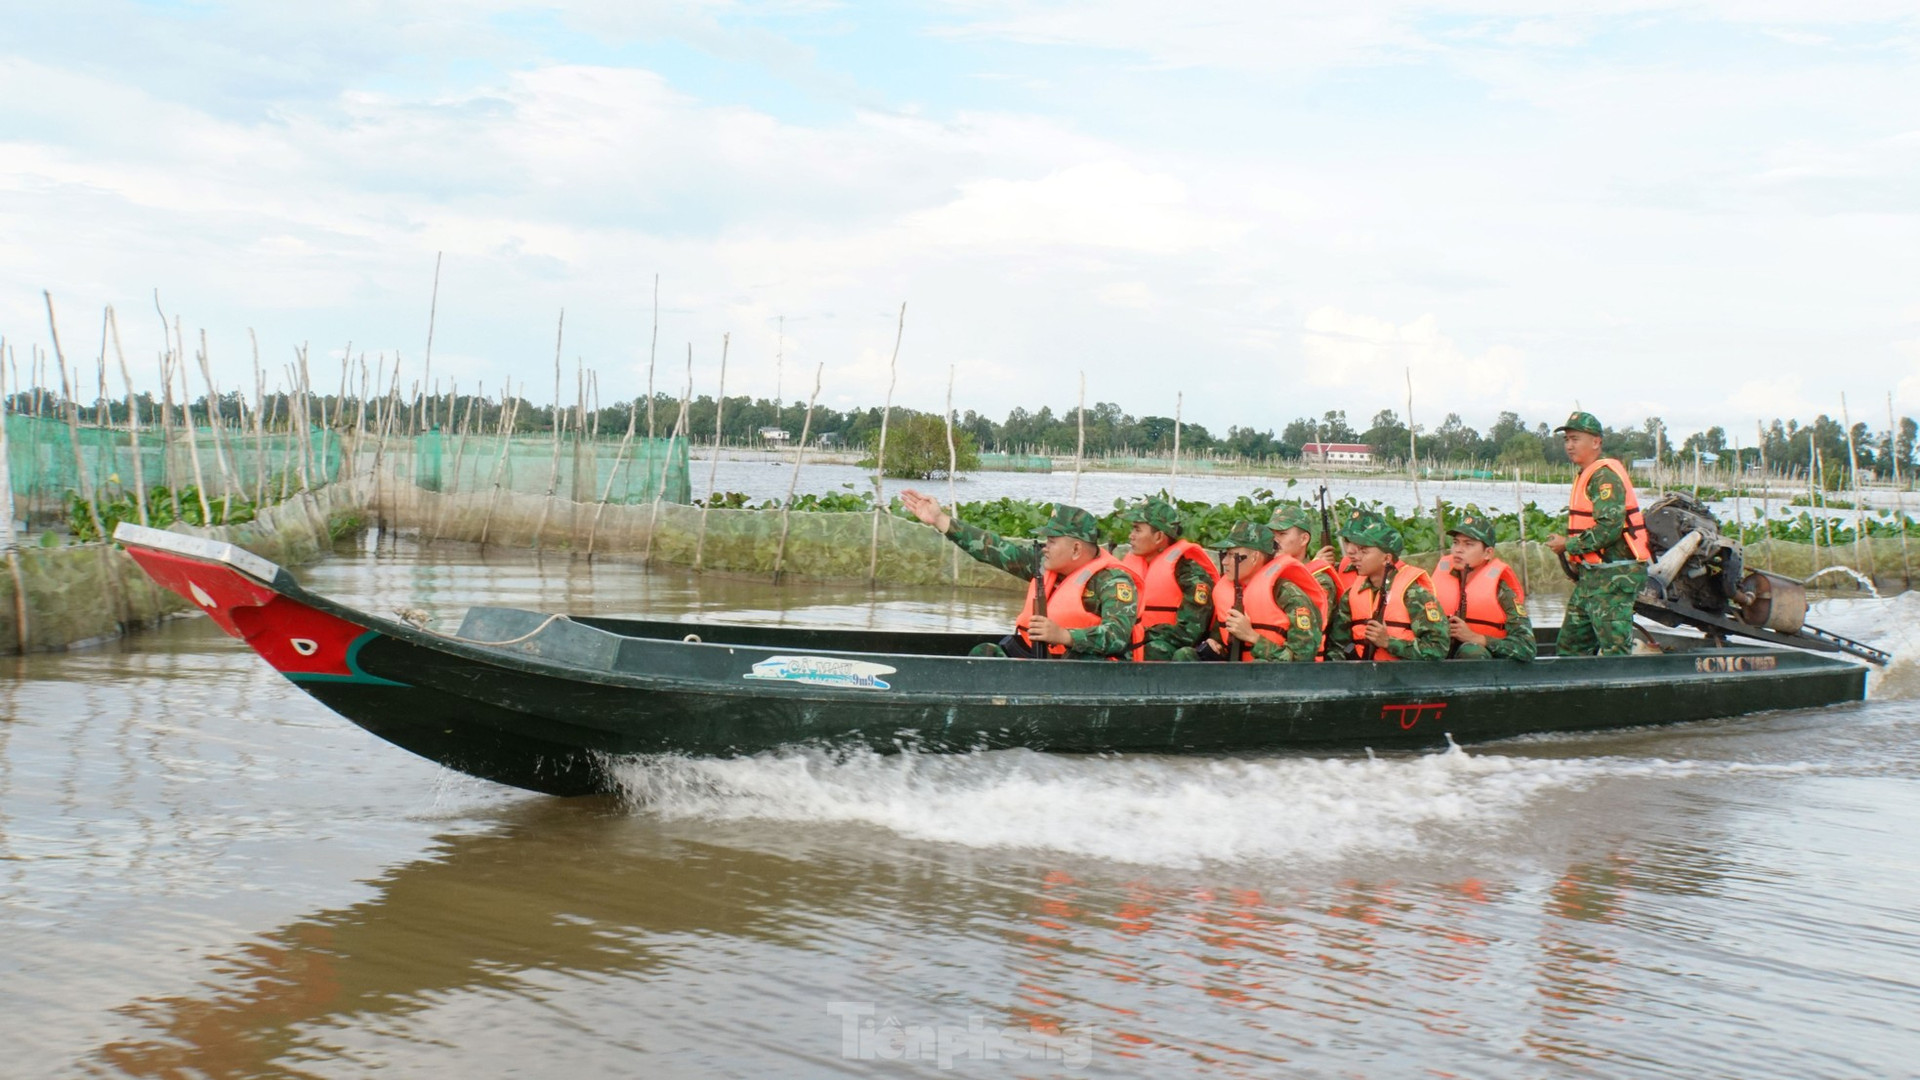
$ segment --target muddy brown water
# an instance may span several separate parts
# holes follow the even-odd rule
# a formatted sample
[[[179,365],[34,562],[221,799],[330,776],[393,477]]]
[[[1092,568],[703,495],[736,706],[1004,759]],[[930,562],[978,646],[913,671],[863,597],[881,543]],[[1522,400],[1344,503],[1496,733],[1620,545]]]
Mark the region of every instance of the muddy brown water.
[[[1914,671],[1898,665],[1864,705],[1592,736],[1528,740],[1435,755],[1192,759],[994,753],[952,757],[773,754],[733,762],[652,760],[624,765],[627,797],[568,802],[457,777],[363,733],[302,695],[198,616],[92,650],[5,660],[0,689],[0,1075],[25,1077],[720,1076],[1882,1077],[1915,1075],[1920,999],[1920,754]],[[299,573],[314,588],[370,609],[425,608],[451,627],[468,604],[978,630],[990,637],[1017,601],[1000,593],[801,586],[644,573],[630,565],[406,547],[348,551]],[[1903,600],[1829,603],[1820,614],[1835,629],[1887,642],[1920,614]]]

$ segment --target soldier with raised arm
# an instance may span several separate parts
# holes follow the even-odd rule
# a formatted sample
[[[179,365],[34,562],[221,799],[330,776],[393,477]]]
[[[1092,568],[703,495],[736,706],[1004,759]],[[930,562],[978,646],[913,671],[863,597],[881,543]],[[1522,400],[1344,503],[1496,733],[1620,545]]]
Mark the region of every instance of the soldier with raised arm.
[[[901,492],[902,503],[918,520],[937,529],[974,559],[1029,581],[1028,594],[1013,632],[996,644],[983,642],[971,655],[1028,658],[1039,656],[1120,660],[1129,659],[1135,644],[1138,583],[1131,571],[1101,547],[1097,520],[1084,509],[1056,504],[1049,520],[1037,530],[1042,543],[1009,539],[955,519],[932,498],[911,489]]]

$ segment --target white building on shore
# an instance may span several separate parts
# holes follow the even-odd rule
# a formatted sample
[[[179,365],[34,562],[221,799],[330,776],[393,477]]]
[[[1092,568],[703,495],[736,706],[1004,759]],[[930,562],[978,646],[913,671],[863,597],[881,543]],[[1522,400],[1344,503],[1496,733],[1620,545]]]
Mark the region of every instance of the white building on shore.
[[[1365,466],[1373,464],[1374,457],[1371,445],[1355,443],[1315,443],[1306,443],[1302,448],[1303,459],[1314,464]]]

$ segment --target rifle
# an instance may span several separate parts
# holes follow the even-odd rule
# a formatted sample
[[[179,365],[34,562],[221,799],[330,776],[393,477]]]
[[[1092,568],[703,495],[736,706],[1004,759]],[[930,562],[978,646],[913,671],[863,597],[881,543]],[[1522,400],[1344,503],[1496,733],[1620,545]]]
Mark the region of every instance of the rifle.
[[[1464,619],[1467,601],[1467,574],[1462,572],[1460,568],[1450,566],[1448,571],[1456,577],[1459,587],[1459,594],[1454,615],[1459,618]],[[1449,628],[1450,646],[1447,659],[1455,659],[1462,643],[1456,639],[1452,639],[1451,628]]]
[[[1233,560],[1234,588],[1233,611],[1243,611],[1244,586],[1239,573],[1244,556],[1234,555]],[[1243,660],[1246,646],[1235,636],[1228,634],[1229,642],[1228,657],[1230,661],[1239,662]]]
[[[1327,501],[1328,490],[1324,484],[1318,488],[1318,503],[1323,526],[1322,541],[1321,547],[1333,547],[1334,543],[1330,512]],[[1336,557],[1336,566],[1340,560]],[[1335,548],[1337,557],[1339,550]]]
[[[1045,585],[1045,540],[1036,538],[1034,542],[1036,562],[1034,577],[1033,601],[1030,613],[1031,618],[1045,617],[1050,602],[1052,589]],[[1048,643],[1042,642],[1030,636],[1031,642],[1034,648],[1034,659],[1052,659],[1051,647]]]
[[[1380,592],[1368,621],[1369,626],[1377,624],[1384,625],[1384,616],[1388,598],[1391,592],[1396,569],[1395,559],[1389,555]],[[1372,660],[1379,650],[1371,641],[1363,642],[1364,655],[1360,659]]]

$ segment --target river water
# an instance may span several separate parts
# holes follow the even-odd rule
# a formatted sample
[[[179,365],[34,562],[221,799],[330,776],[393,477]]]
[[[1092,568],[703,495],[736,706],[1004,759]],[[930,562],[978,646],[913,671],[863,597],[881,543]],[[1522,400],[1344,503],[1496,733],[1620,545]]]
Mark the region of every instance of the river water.
[[[625,765],[626,798],[555,800],[462,778],[372,738],[303,696],[201,617],[88,650],[11,660],[0,690],[0,1075],[26,1077],[705,1077],[714,1076],[1883,1077],[1916,1075],[1920,997],[1920,668],[1903,659],[1859,705],[1667,729],[1523,740],[1436,755],[1195,759],[988,754],[836,758],[813,752]],[[422,607],[449,626],[470,603],[995,631],[1011,613],[1006,594],[761,584],[566,560],[385,547],[348,551],[299,573],[314,588],[374,610]],[[1821,604],[1822,624],[1907,651],[1920,606],[1906,598]]]

